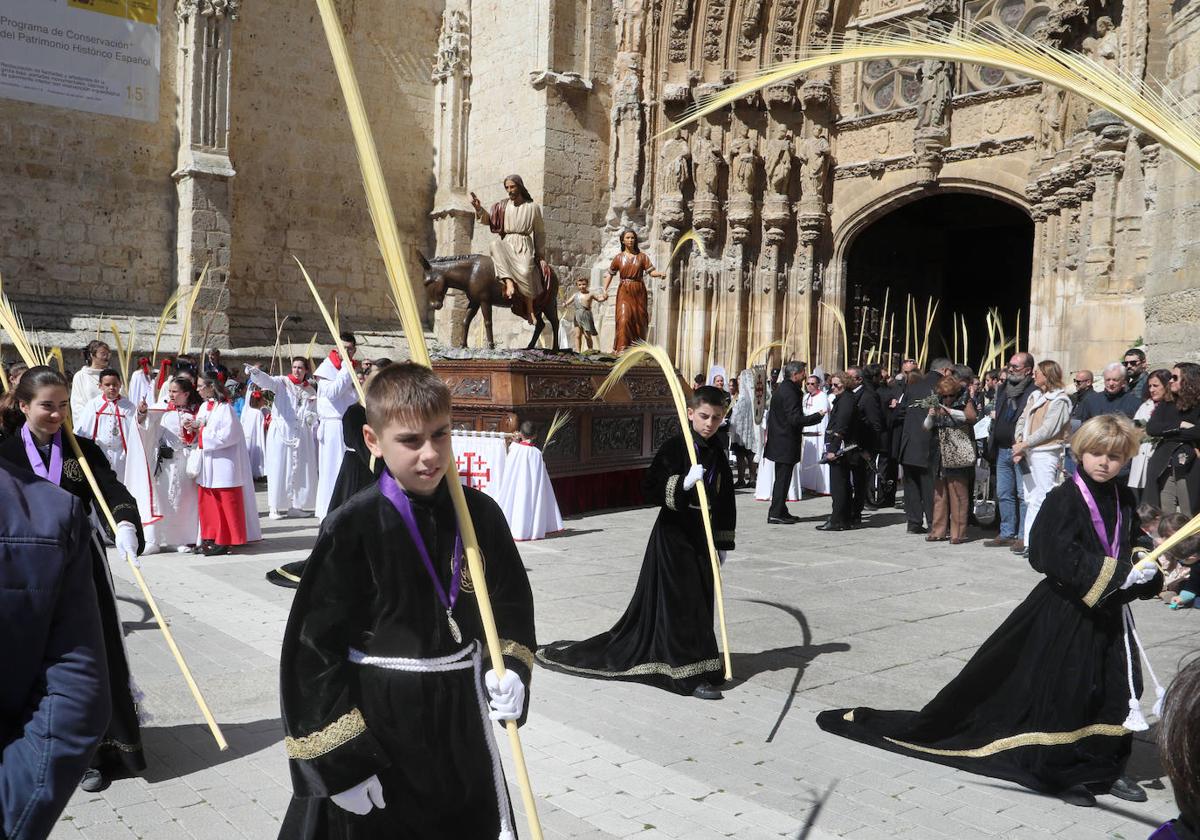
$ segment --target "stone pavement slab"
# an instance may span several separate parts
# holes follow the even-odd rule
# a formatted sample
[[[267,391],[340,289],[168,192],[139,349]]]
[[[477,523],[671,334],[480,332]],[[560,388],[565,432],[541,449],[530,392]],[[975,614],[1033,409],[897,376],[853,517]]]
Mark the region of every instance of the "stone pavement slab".
[[[1078,809],[1011,785],[898,756],[826,735],[814,724],[817,711],[862,703],[885,708],[919,708],[943,685],[1039,579],[1026,562],[1004,550],[926,543],[905,533],[902,515],[892,509],[875,512],[862,530],[832,535],[812,530],[830,510],[827,498],[792,506],[807,521],[793,526],[766,526],[766,505],[740,494],[738,548],[723,571],[734,678],[722,702],[703,702],[628,683],[588,680],[540,669],[534,674],[532,715],[521,736],[546,838],[568,838],[807,838],[813,840],[1028,838],[1139,840],[1176,812],[1153,749],[1153,731],[1136,736],[1131,772],[1148,786],[1151,801],[1139,806],[1102,796],[1096,809]],[[52,836],[56,840],[140,840],[274,839],[291,793],[278,710],[278,651],[293,593],[265,583],[267,569],[304,556],[317,535],[315,519],[264,521],[265,541],[242,554],[213,558],[163,553],[143,559],[143,570],[231,745],[219,754],[127,570],[115,568],[133,671],[154,719],[143,728],[149,766],[142,778],[119,780],[100,794],[77,793]],[[539,640],[579,639],[608,628],[621,614],[633,589],[655,509],[629,509],[571,518],[563,534],[519,546],[535,592]],[[1152,601],[1135,605],[1139,629],[1162,679],[1171,678],[1181,657],[1197,649],[1200,612],[1175,613]],[[498,741],[507,764],[508,743],[501,733]]]

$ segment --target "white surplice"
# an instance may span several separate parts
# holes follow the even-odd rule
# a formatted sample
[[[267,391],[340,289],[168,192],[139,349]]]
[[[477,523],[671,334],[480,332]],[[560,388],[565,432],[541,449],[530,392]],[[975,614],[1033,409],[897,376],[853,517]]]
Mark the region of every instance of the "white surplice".
[[[803,401],[803,414],[808,415],[823,410],[827,412],[818,425],[802,428],[802,458],[800,466],[800,479],[802,489],[827,496],[830,492],[829,463],[824,461],[825,443],[825,433],[828,425],[831,402],[828,396],[820,390],[815,396],[806,392]]]
[[[135,404],[123,397],[112,403],[99,394],[85,405],[81,413],[75,416],[75,435],[93,440],[105,455],[117,476],[137,502],[143,526],[159,521],[161,517],[153,475],[153,463],[150,459],[137,422]]]
[[[228,403],[211,401],[202,404],[196,419],[203,427],[200,438],[202,458],[200,475],[196,483],[201,487],[217,489],[238,487],[242,488],[247,542],[254,542],[262,539],[254,488],[249,465],[249,457],[241,424]]]
[[[355,374],[351,364],[343,362],[340,368],[335,364],[332,354],[319,365],[315,374],[317,399],[316,408],[319,424],[317,428],[318,448],[318,474],[315,507],[317,518],[323,518],[327,513],[345,452],[342,418],[345,412],[358,399],[352,378]]]
[[[194,479],[187,474],[186,466],[189,444],[194,445],[196,434],[187,435],[182,428],[182,420],[196,416],[165,404],[157,404],[147,413],[146,434],[147,449],[157,462],[155,481],[162,520],[145,528],[146,545],[171,546],[187,546],[199,543],[199,520],[198,487]],[[170,449],[170,457],[158,460],[159,448]]]
[[[242,412],[240,418],[246,440],[252,478],[258,479],[266,476],[265,457],[265,415],[261,409],[251,406],[248,399],[243,405]]]
[[[315,391],[310,385],[299,386],[287,376],[271,376],[256,368],[247,368],[251,382],[260,389],[274,393],[271,424],[266,436],[265,463],[268,480],[269,509],[284,514],[290,509],[312,511],[316,505],[318,452],[315,428],[317,424]]]

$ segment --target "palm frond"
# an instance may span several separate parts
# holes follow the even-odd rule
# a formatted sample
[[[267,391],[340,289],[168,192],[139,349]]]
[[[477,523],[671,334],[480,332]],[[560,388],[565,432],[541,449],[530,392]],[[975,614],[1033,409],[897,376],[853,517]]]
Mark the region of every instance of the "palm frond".
[[[549,447],[554,437],[570,420],[572,415],[570,411],[565,411],[560,409],[555,412],[542,444],[544,450]]]
[[[191,321],[192,313],[201,290],[207,277],[210,263],[206,263],[197,281],[194,285],[184,305],[179,307],[179,312],[181,327],[181,333],[178,354],[186,354],[191,337]]]
[[[828,304],[824,301],[820,301],[820,304],[828,310],[839,327],[842,335],[843,351],[843,357],[842,368],[851,364],[848,348],[848,339],[846,323],[844,314],[835,307]]]
[[[182,290],[177,288],[175,292],[168,298],[161,312],[156,328],[155,336],[152,348],[151,359],[153,369],[158,369],[158,351],[167,320],[177,311]]]
[[[294,259],[299,267],[321,314],[330,332],[334,343],[342,359],[349,365],[350,357],[336,327],[335,321],[321,298],[314,282],[304,266],[294,254]],[[357,376],[351,376],[350,378],[356,390],[360,403],[365,404],[365,393],[362,385]]]

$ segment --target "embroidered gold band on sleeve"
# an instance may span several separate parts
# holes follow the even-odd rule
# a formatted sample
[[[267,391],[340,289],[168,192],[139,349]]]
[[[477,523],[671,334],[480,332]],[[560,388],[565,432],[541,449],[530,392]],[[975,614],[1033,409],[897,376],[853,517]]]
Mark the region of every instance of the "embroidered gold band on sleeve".
[[[504,656],[510,656],[521,662],[531,671],[533,670],[535,657],[533,652],[530,648],[515,641],[506,639],[501,639],[501,651]]]
[[[677,510],[675,500],[676,488],[681,477],[677,475],[672,475],[667,480],[665,490],[665,506],[671,510]]]
[[[1111,581],[1117,565],[1117,559],[1110,557],[1105,557],[1098,577],[1083,599],[1083,603],[1090,608],[1096,605],[1104,593]]]
[[[285,747],[287,755],[290,759],[312,760],[330,752],[366,732],[366,723],[361,713],[356,707],[324,728],[311,734],[297,738],[285,737]]]
[[[735,539],[735,531],[729,530],[720,530],[714,532],[714,541],[719,542],[725,542],[732,543]]]
[[[622,671],[608,671],[581,667],[558,662],[546,654],[547,648],[541,648],[537,654],[537,658],[546,664],[573,672],[597,676],[615,678],[634,676],[643,676],[655,674],[664,675],[676,680],[689,678],[703,674],[722,671],[721,659],[710,659],[676,667],[664,662],[645,662]]]

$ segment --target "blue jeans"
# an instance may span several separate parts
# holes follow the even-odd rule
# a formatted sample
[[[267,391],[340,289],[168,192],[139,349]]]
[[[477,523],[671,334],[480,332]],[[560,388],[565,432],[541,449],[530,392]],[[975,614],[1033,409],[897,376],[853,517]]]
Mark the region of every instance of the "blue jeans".
[[[996,465],[996,484],[997,502],[1001,523],[999,537],[1009,539],[1020,539],[1023,533],[1022,525],[1023,503],[1022,481],[1018,465],[1012,461],[1012,449],[1006,448],[998,451]]]

